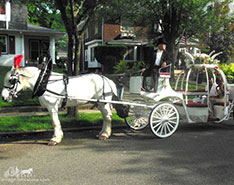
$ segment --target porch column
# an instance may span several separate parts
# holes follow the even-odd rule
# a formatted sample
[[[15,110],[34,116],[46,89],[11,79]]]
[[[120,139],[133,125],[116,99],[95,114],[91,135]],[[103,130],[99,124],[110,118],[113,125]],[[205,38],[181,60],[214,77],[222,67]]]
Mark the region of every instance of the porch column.
[[[54,65],[55,63],[55,38],[54,37],[50,37],[50,50],[49,48],[50,52],[50,55],[52,59]]]
[[[26,58],[25,53],[24,40],[24,34],[23,36],[22,32],[20,32],[20,36],[21,48],[21,53],[19,54],[22,54],[24,56],[22,61],[22,65],[23,67],[26,66]]]
[[[134,53],[133,51],[134,55],[134,56],[133,60],[136,61],[137,61],[137,46],[134,46]]]

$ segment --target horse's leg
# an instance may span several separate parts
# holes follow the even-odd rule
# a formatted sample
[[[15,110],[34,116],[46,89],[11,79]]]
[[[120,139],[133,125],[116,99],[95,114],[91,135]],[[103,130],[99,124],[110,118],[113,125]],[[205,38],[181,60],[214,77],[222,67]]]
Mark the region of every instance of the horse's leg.
[[[110,108],[110,104],[108,103],[105,104],[101,103],[102,104],[98,104],[98,108],[101,112],[103,117],[103,124],[102,129],[98,136],[100,140],[106,140],[111,134],[111,129],[112,113]]]
[[[50,146],[54,146],[62,141],[63,135],[63,134],[60,122],[58,116],[58,110],[54,109],[50,109],[52,110],[49,110],[50,116],[51,114],[53,129],[54,127],[54,133],[53,137],[48,144]]]

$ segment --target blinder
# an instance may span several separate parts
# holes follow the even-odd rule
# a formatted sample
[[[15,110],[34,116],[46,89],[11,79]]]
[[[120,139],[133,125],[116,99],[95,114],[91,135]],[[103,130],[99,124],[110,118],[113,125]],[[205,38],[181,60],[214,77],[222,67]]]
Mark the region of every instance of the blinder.
[[[10,86],[5,86],[3,87],[9,89],[9,94],[14,97],[17,97],[17,93],[16,91],[19,83],[20,83],[19,79],[19,75],[17,72],[16,74],[12,73],[10,76],[9,80]]]

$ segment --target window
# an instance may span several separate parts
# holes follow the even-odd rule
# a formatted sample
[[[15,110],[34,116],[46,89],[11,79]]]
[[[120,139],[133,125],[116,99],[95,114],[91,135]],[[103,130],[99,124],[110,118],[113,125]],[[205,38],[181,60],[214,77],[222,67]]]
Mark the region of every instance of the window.
[[[15,54],[15,36],[9,36],[9,54]]]
[[[39,51],[40,44],[39,40],[30,40],[30,56],[31,62],[36,62],[38,57],[40,56],[40,49]]]
[[[41,53],[40,54],[44,56],[48,56],[49,54],[49,46],[50,46],[48,41],[41,41],[41,43],[40,47]]]
[[[85,61],[88,61],[88,50],[86,48],[85,53]]]
[[[7,36],[5,35],[0,35],[0,50],[1,54],[7,54]]]

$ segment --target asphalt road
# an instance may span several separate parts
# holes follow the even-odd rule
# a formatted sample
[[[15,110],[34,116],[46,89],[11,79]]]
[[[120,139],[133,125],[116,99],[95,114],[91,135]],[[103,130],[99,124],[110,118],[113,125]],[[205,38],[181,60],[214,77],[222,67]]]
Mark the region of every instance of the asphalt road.
[[[115,129],[111,138],[106,141],[99,141],[95,137],[99,130],[93,130],[77,132],[66,132],[63,142],[57,146],[53,147],[46,146],[51,133],[38,134],[22,136],[4,137],[0,137],[0,185],[19,184],[71,185],[141,185],[234,185],[234,122],[232,120],[221,125],[215,124],[181,124],[176,132],[172,137],[165,139],[158,139],[150,132],[149,128],[139,132],[132,132],[127,129]]]

